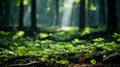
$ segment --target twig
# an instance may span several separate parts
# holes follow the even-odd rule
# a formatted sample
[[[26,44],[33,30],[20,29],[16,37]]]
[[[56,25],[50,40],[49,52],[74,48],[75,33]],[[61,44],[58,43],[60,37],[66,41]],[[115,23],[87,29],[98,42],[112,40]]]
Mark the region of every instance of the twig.
[[[19,65],[19,67],[32,65],[37,64],[39,63],[37,62],[30,62],[32,63],[20,64],[13,64],[8,66],[13,67],[18,67]]]

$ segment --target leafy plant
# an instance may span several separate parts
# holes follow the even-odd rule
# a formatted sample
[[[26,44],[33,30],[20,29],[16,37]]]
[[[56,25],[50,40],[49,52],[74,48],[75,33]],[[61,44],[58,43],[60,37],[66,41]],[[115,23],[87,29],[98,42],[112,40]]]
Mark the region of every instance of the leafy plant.
[[[91,59],[90,62],[92,64],[96,64],[96,60],[95,59]]]

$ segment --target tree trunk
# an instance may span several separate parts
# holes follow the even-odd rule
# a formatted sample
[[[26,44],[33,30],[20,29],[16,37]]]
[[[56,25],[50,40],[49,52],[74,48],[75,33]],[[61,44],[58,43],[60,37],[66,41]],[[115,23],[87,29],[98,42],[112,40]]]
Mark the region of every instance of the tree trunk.
[[[5,11],[5,20],[4,20],[6,24],[5,23],[6,27],[10,27],[10,4],[8,0],[5,0],[5,8],[6,6]]]
[[[87,8],[86,17],[86,26],[90,26],[90,22],[91,10],[90,11],[91,0],[88,0]]]
[[[85,27],[85,0],[81,0],[80,3],[80,16],[79,20],[80,18],[79,25],[79,30],[82,29],[86,28]]]
[[[0,3],[0,17],[1,17],[0,21],[0,25],[2,30],[9,30],[10,28],[9,29],[10,26],[10,22],[9,24],[10,18],[10,9],[9,5],[10,7],[9,2],[8,0],[1,0]]]
[[[31,4],[32,2],[31,7],[31,29],[36,29],[36,0],[32,0]]]
[[[108,20],[107,26],[107,30],[110,31],[114,31],[118,30],[118,28],[117,24],[118,26],[117,22],[116,9],[116,0],[107,0],[107,5],[108,15],[107,22]]]
[[[2,28],[3,18],[3,0],[0,0],[0,30]]]
[[[59,0],[55,0],[56,5],[55,3],[56,9],[56,24],[58,27],[59,23]]]
[[[106,23],[106,17],[105,4],[105,0],[99,0],[100,6],[99,5],[100,11],[100,23],[101,25],[105,25]]]
[[[20,5],[19,18],[19,23],[18,28],[21,29],[22,29],[24,25],[23,21],[24,15],[24,5],[23,4],[24,0],[20,0]]]

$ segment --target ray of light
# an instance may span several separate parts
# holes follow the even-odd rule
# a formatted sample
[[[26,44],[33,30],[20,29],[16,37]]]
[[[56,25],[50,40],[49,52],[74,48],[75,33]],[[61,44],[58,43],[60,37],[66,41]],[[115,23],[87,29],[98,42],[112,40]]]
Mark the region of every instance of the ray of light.
[[[27,7],[27,9],[25,9],[24,20],[24,25],[26,26],[30,26],[31,19],[30,21],[31,12],[30,10],[31,8],[30,3]]]
[[[61,23],[61,26],[62,30],[65,26],[65,28],[70,26],[70,22],[72,10],[73,4],[74,1],[72,0],[66,0],[64,5],[64,9]]]

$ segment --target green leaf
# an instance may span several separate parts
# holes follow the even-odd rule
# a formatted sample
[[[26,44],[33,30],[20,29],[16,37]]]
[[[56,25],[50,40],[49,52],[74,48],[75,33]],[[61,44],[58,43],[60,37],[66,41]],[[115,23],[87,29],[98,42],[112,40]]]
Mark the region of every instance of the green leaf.
[[[90,60],[91,65],[92,64],[96,64],[96,60],[95,59],[91,59],[93,60]]]

